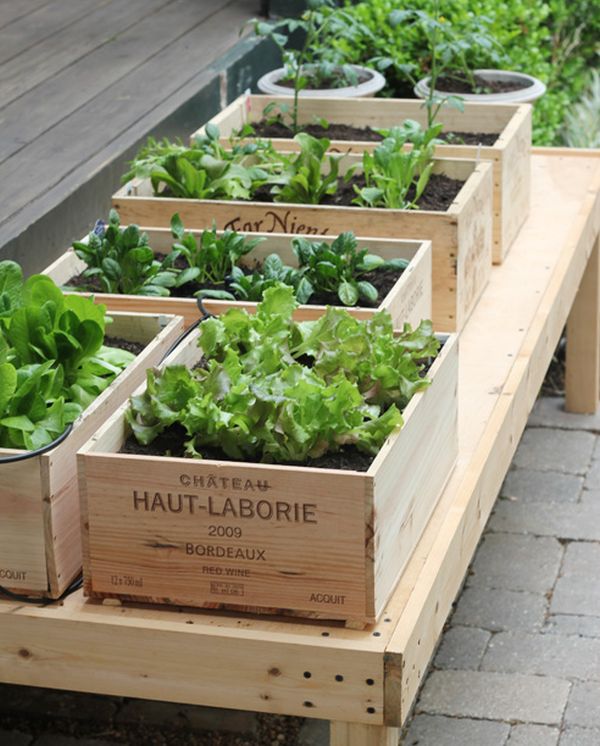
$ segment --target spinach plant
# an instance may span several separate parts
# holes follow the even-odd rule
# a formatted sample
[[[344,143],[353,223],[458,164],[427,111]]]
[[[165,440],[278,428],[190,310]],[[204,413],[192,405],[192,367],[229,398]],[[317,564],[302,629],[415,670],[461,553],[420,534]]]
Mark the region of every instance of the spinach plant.
[[[177,271],[173,265],[177,254],[169,254],[162,261],[158,261],[149,245],[148,236],[133,224],[121,230],[119,214],[114,209],[109,212],[108,224],[98,221],[94,229],[87,237],[87,241],[76,242],[72,245],[76,255],[86,263],[87,267],[83,273],[83,278],[99,280],[103,292],[109,293],[158,296],[169,296],[169,288],[179,284]]]
[[[232,142],[229,149],[221,145],[218,128],[213,125],[207,125],[205,134],[196,138],[192,147],[185,147],[179,142],[172,143],[165,139],[159,142],[150,138],[131,163],[129,170],[123,177],[124,183],[133,178],[149,178],[155,195],[160,196],[165,186],[175,198],[241,200],[248,199],[257,188],[268,181],[270,170],[278,159],[270,143],[266,141],[260,141],[244,143]]]
[[[326,138],[316,138],[306,133],[299,133],[293,138],[300,145],[300,152],[288,155],[282,155],[283,166],[280,174],[272,179],[273,186],[271,191],[274,196],[275,201],[302,204],[320,204],[326,196],[335,194],[338,187],[339,163],[340,155],[326,155],[331,141]]]
[[[403,270],[408,266],[408,261],[400,259],[386,261],[379,256],[369,253],[367,249],[359,249],[357,239],[352,232],[343,232],[332,243],[312,241],[305,238],[294,238],[292,245],[302,271],[302,285],[296,295],[301,303],[307,302],[314,292],[334,292],[345,306],[356,306],[362,298],[372,302],[377,301],[378,291],[366,278],[372,270],[385,268]]]
[[[382,207],[392,209],[415,209],[431,177],[435,145],[440,142],[437,137],[442,128],[441,124],[434,125],[423,131],[416,121],[406,120],[401,127],[391,128],[382,142],[370,153],[364,152],[362,164],[366,186],[362,188],[355,187],[356,194],[355,204],[372,207]],[[409,149],[404,148],[409,142],[413,146]],[[414,193],[409,197],[410,188],[414,188]]]
[[[376,454],[387,437],[402,424],[401,411],[416,392],[430,385],[423,376],[424,360],[437,354],[439,346],[427,321],[413,331],[407,325],[399,337],[393,334],[391,317],[384,311],[363,322],[354,318],[342,309],[330,308],[318,321],[298,323],[292,319],[296,302],[291,288],[276,286],[268,289],[255,315],[236,308],[218,318],[212,317],[201,324],[199,340],[207,364],[192,371],[181,365],[148,371],[146,392],[132,398],[127,417],[136,439],[146,445],[171,426],[179,423],[186,431],[185,455],[202,459],[204,448],[217,447],[232,459],[303,463],[351,444],[368,454]]]
[[[309,296],[308,289],[303,278],[303,272],[295,268],[285,265],[278,254],[270,254],[264,261],[260,272],[255,271],[250,274],[244,273],[242,269],[238,267],[233,268],[230,278],[230,289],[234,295],[230,297],[255,302],[260,302],[269,288],[282,284],[293,288],[298,302],[305,303]]]
[[[24,281],[21,269],[15,262],[3,261],[0,265],[0,447],[34,450],[50,443],[88,407],[134,357],[130,352],[103,346],[106,322],[105,307],[97,305],[90,299],[75,295],[65,296],[48,276],[35,275]]]
[[[233,231],[225,231],[219,236],[215,227],[202,232],[198,241],[192,232],[186,232],[179,215],[175,214],[171,221],[171,230],[176,241],[173,245],[173,254],[184,258],[189,266],[180,274],[180,285],[194,281],[200,284],[224,285],[227,279],[236,269],[241,258],[250,252],[265,239],[259,238],[250,238]],[[217,288],[200,291],[203,297],[227,299],[233,297],[226,290]]]

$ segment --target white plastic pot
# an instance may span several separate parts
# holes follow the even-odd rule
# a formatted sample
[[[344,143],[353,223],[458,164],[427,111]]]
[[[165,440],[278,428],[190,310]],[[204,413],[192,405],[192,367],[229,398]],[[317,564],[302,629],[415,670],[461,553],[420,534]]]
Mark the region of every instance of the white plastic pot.
[[[368,74],[370,78],[354,86],[349,86],[332,89],[316,89],[310,90],[304,89],[299,92],[299,96],[303,98],[355,97],[372,97],[385,86],[385,77],[376,71],[362,66],[352,65],[351,67],[359,74]],[[284,74],[284,68],[278,68],[260,77],[257,83],[258,90],[265,94],[283,96],[293,96],[293,88],[277,84]]]
[[[483,79],[490,81],[500,81],[521,82],[525,87],[506,92],[481,94],[469,93],[463,93],[457,94],[441,90],[435,91],[441,95],[455,95],[467,101],[482,103],[532,103],[546,93],[546,85],[535,77],[522,73],[511,71],[488,69],[478,69],[473,72]],[[415,94],[420,98],[427,98],[430,90],[428,84],[429,78],[424,78],[418,82],[414,89]]]

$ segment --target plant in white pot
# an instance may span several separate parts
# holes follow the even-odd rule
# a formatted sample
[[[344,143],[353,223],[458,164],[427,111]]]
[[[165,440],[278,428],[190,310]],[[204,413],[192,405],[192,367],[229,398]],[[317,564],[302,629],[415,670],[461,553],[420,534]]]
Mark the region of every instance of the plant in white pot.
[[[488,30],[490,21],[486,16],[472,17],[470,30],[460,32],[441,14],[439,2],[436,2],[432,14],[419,10],[393,10],[388,20],[392,26],[418,26],[427,40],[430,52],[430,75],[417,81],[413,76],[418,68],[417,64],[403,66],[402,72],[413,80],[415,94],[429,102],[430,107],[432,101],[443,102],[459,98],[465,101],[484,103],[520,103],[533,102],[545,93],[546,85],[535,77],[521,72],[498,69],[471,69],[468,61],[469,53],[478,49],[485,52],[494,63],[501,63],[501,48]],[[378,65],[385,67],[385,60],[379,59]]]
[[[350,39],[357,29],[357,21],[342,8],[336,7],[333,0],[310,0],[307,9],[300,18],[291,18],[273,22],[253,20],[254,31],[257,35],[269,38],[280,48],[284,66],[271,71],[260,78],[257,84],[260,91],[267,94],[286,95],[295,97],[292,115],[294,131],[297,131],[297,101],[299,96],[310,97],[350,96],[355,97],[372,96],[384,87],[385,80],[382,74],[373,69],[356,65],[343,64],[337,55],[323,40],[326,36],[341,34]],[[291,48],[288,43],[291,35],[297,32],[302,35],[302,46],[298,49]]]

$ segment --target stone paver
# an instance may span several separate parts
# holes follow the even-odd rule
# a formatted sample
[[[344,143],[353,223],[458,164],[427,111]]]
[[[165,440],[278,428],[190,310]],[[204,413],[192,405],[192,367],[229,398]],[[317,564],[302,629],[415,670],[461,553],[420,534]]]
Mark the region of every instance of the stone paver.
[[[419,714],[414,719],[407,734],[401,741],[402,746],[502,746],[506,743],[510,730],[507,724],[482,720],[464,719],[458,719],[441,716]]]
[[[600,729],[600,683],[588,682],[576,682],[573,686],[571,690],[567,707],[565,714],[565,722],[569,725],[573,725]]]
[[[541,471],[534,469],[512,469],[508,473],[501,491],[501,495],[507,497],[515,497],[523,501],[537,501],[542,500],[556,502],[577,502],[584,483],[584,477],[553,471]]]
[[[0,729],[0,744],[3,746],[30,746],[33,740],[32,736],[18,731],[11,731]]]
[[[564,410],[564,397],[542,397],[537,400],[528,421],[528,427],[546,427],[563,429],[586,430],[598,433],[600,430],[600,411],[594,415],[584,415],[569,413]]]
[[[481,665],[482,670],[501,672],[516,672],[584,680],[600,680],[600,639],[560,635],[529,634],[520,632],[503,632],[495,635],[489,644]]]
[[[599,746],[600,742],[600,730],[575,727],[573,728],[567,728],[561,735],[559,742],[559,746]]]
[[[489,530],[497,532],[530,533],[540,536],[552,536],[562,539],[600,541],[600,503],[556,504],[550,505],[546,502],[513,503],[507,500],[499,500],[489,523]]]
[[[600,460],[595,459],[592,463],[590,468],[587,473],[584,481],[584,485],[586,489],[591,490],[595,490],[600,489]]]
[[[418,706],[418,710],[431,714],[508,721],[517,721],[553,725],[560,724],[571,684],[564,679],[492,672],[452,671],[432,671],[426,682]]]
[[[556,633],[570,635],[578,635],[588,637],[600,638],[600,617],[562,614],[549,615],[544,628],[544,631],[552,634]]]
[[[513,726],[507,746],[557,746],[560,731],[556,728],[547,726],[523,724]]]
[[[556,583],[550,607],[551,613],[574,614],[600,617],[600,585],[598,581],[600,573],[600,543],[573,542],[567,547],[560,577]]]
[[[439,668],[451,669],[476,670],[479,666],[491,637],[490,632],[472,627],[460,626],[453,626],[445,635],[435,659],[434,665]]]
[[[543,594],[553,587],[558,573],[563,552],[561,544],[555,538],[545,537],[524,536],[513,534],[486,534],[479,547],[472,566],[472,572],[466,584],[473,587],[496,588],[517,591],[529,591]]]
[[[522,468],[536,469],[542,471],[550,470],[579,475],[584,475],[589,467],[596,440],[596,436],[592,433],[580,431],[570,431],[547,428],[529,428],[525,431],[513,461],[513,465]]]
[[[304,723],[301,729],[298,737],[297,746],[328,746],[330,741],[329,734],[329,721],[311,719],[307,719]]]
[[[521,629],[529,631],[535,631],[541,629],[544,623],[547,601],[545,595],[521,591],[514,591],[499,589],[492,590],[475,587],[468,587],[462,592],[452,619],[454,624],[473,626],[492,631],[501,631],[507,629]]]

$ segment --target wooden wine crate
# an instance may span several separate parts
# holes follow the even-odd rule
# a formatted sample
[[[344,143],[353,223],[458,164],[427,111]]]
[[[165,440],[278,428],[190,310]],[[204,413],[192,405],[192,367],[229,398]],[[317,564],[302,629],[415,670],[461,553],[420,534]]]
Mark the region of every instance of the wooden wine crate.
[[[409,265],[377,308],[356,307],[349,309],[357,318],[367,318],[379,310],[387,310],[391,315],[395,326],[401,327],[405,321],[416,327],[422,319],[431,319],[432,293],[431,285],[432,265],[431,242],[388,239],[360,238],[359,245],[386,259],[399,258],[409,260]],[[94,293],[95,297],[110,310],[133,311],[182,315],[187,326],[198,320],[199,313],[195,298],[164,297]],[[284,262],[291,266],[299,266],[292,248],[290,234],[251,234],[264,239],[255,249],[241,259],[240,265],[252,266],[256,261],[263,261],[270,253],[278,253]],[[73,249],[70,249],[44,271],[58,284],[65,285],[73,277],[81,273],[86,267],[85,263],[77,257]],[[150,245],[156,253],[170,253],[174,240],[169,229],[161,228],[142,228],[148,235]],[[216,314],[233,307],[246,308],[250,313],[255,310],[257,303],[242,301],[223,301],[206,299],[203,304],[207,310]],[[301,306],[303,318],[317,318],[324,313],[325,307],[316,305]],[[314,236],[315,240],[330,242],[335,238],[330,236]]]
[[[72,431],[64,441],[52,450],[27,460],[1,464],[0,503],[0,585],[12,591],[30,595],[39,595],[58,598],[81,570],[80,516],[77,477],[76,453],[114,410],[144,381],[146,369],[158,363],[183,330],[183,318],[177,317],[124,313],[114,313],[106,332],[112,336],[146,344],[145,348],[136,358],[84,412],[74,424]],[[18,449],[0,449],[0,458],[19,453]]]
[[[88,596],[212,608],[223,606],[269,613],[283,613],[364,623],[374,621],[385,605],[426,524],[453,467],[457,453],[457,337],[449,335],[428,373],[432,383],[426,390],[415,395],[404,412],[404,426],[388,438],[367,472],[124,454],[118,453],[130,433],[123,406],[78,453],[84,539],[84,590]],[[195,365],[200,357],[196,333],[164,362]]]
[[[455,159],[435,159],[434,171],[465,182],[452,205],[445,211],[406,210],[232,201],[180,199],[153,196],[150,180],[133,180],[113,195],[113,205],[119,212],[122,222],[168,227],[173,213],[178,212],[188,229],[203,229],[216,223],[217,228],[250,232],[277,232],[314,235],[335,235],[351,229],[357,236],[432,240],[432,317],[436,330],[451,332],[462,328],[489,279],[492,261],[492,167],[490,163]],[[342,158],[341,172],[360,162],[360,156],[349,155]]]
[[[436,146],[436,156],[444,158],[461,158],[492,161],[494,186],[493,257],[494,264],[502,262],[529,212],[530,207],[532,106],[528,104],[482,104],[465,102],[463,112],[451,107],[443,107],[437,116],[445,132],[498,133],[498,138],[492,146],[465,145],[457,143]],[[400,124],[406,119],[413,119],[425,127],[427,123],[426,111],[421,101],[413,99],[373,99],[367,102],[351,98],[334,98],[326,100],[299,99],[299,123],[308,125],[324,117],[329,122],[378,129],[387,129]],[[245,124],[261,121],[266,106],[280,102],[289,104],[290,100],[282,97],[246,94],[241,96],[209,121],[219,127],[224,145],[228,144],[231,136]],[[340,152],[373,150],[377,146],[377,142],[332,140],[331,148]],[[272,138],[275,147],[282,150],[294,150],[299,148],[292,138]],[[192,139],[203,132],[203,127],[193,133]]]

